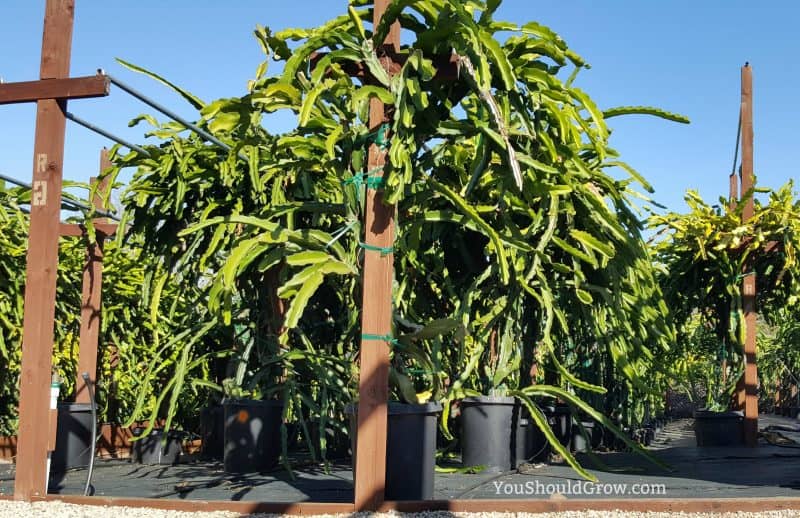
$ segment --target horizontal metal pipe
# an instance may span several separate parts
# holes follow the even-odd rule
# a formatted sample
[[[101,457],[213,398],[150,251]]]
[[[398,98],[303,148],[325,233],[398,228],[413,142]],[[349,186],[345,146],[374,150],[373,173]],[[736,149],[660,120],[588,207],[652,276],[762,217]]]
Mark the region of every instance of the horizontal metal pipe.
[[[127,93],[172,119],[178,122],[197,134],[205,140],[218,146],[227,151],[231,151],[231,147],[196,125],[188,121],[170,110],[107,73],[103,72],[113,84]],[[242,159],[247,160],[247,158],[242,152],[237,155]]]
[[[136,152],[147,157],[151,156],[146,150],[119,137],[103,129],[98,127],[87,121],[76,116],[70,112],[66,112],[66,118],[92,131]]]
[[[119,217],[100,209],[93,209],[86,205],[62,196],[61,201],[62,204],[70,205],[74,208],[86,211],[90,211],[93,210],[98,216],[109,218],[116,221],[120,221]],[[24,188],[30,189],[32,188],[31,184],[21,181],[0,173],[0,179]]]

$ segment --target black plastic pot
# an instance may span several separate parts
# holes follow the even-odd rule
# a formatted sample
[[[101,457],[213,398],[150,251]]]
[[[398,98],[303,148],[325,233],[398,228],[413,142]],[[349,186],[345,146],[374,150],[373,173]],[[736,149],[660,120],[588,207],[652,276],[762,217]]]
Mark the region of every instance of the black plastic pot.
[[[526,443],[525,458],[534,461],[548,461],[552,450],[551,446],[544,434],[535,423],[531,419],[529,426],[526,427]]]
[[[788,408],[788,417],[793,418],[791,419],[796,419],[800,413],[800,407],[796,406],[791,406],[789,407]]]
[[[560,443],[570,449],[572,437],[572,417],[570,408],[566,406],[558,406],[554,407],[551,406],[542,408],[553,431]]]
[[[58,414],[55,449],[51,458],[51,473],[62,473],[69,469],[87,467],[89,463],[92,453],[91,439],[92,421],[91,405],[87,403],[59,403],[57,408]]]
[[[225,426],[224,409],[222,405],[216,405],[203,408],[201,412],[202,456],[207,459],[222,460],[224,453],[224,432]]]
[[[694,428],[697,446],[701,447],[724,446],[739,446],[744,444],[743,423],[744,419],[742,411],[715,412],[704,410],[697,410],[694,414]]]
[[[132,441],[132,457],[134,462],[147,465],[173,465],[179,463],[182,450],[182,446],[181,442],[182,434],[178,432],[170,431],[167,435],[166,441],[164,441],[164,433],[163,429],[153,429],[148,436],[138,440]],[[144,432],[144,428],[138,428],[133,430],[133,434],[138,437]]]
[[[386,460],[385,495],[386,500],[426,500],[433,498],[435,467],[437,420],[442,408],[439,403],[407,404],[389,402],[388,407]],[[350,416],[351,444],[353,455],[353,467],[355,471],[357,444],[357,405],[348,405],[346,411]]]
[[[224,470],[229,473],[265,472],[277,465],[281,449],[280,435],[283,407],[283,403],[279,401],[232,400],[223,402],[224,412]]]
[[[514,397],[501,397],[481,396],[465,398],[461,404],[462,434],[462,461],[465,466],[485,466],[485,471],[498,473],[515,469],[519,461],[525,457],[525,450],[518,450],[517,436],[520,432],[519,420],[520,406]]]
[[[572,424],[572,448],[574,452],[587,452],[599,445],[599,440],[598,433],[595,428],[595,422],[583,421],[581,423],[586,431],[589,439],[588,443],[581,432],[581,428],[576,424]]]

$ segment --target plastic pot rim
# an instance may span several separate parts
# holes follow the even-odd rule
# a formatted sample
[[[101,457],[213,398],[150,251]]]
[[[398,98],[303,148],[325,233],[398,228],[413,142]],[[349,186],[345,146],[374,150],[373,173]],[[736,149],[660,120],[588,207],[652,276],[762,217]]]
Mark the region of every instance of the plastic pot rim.
[[[694,419],[720,419],[743,418],[745,414],[741,411],[735,410],[731,410],[720,412],[703,409],[694,411]]]
[[[432,402],[419,404],[403,403],[392,401],[387,403],[388,411],[388,415],[430,415],[442,412],[442,406],[440,403]],[[357,414],[357,403],[350,403],[345,408],[345,414],[350,415]]]
[[[461,399],[461,405],[504,405],[513,406],[519,404],[519,401],[514,396],[472,396]]]

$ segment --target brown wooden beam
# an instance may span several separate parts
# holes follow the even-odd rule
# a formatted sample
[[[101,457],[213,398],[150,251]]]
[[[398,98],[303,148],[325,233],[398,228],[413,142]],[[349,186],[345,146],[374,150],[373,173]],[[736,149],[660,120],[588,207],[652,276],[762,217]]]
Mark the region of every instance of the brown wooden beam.
[[[34,81],[7,83],[0,83],[0,105],[33,102],[46,99],[79,99],[101,97],[108,96],[110,89],[110,82],[108,78],[102,75],[81,77],[53,79],[45,79]]]
[[[361,338],[360,358],[357,442],[355,456],[354,504],[357,511],[375,510],[384,500],[386,458],[388,381],[390,361],[389,346],[386,340]],[[383,336],[392,334],[392,320],[393,254],[365,249],[362,295],[362,334]],[[368,247],[391,248],[394,243],[394,223],[396,207],[384,204],[383,190],[367,189],[366,194],[365,242]],[[382,51],[388,47],[397,53],[400,43],[400,24],[394,22],[385,42],[377,47],[378,56],[386,70],[390,72],[394,69],[392,59]],[[371,97],[370,102],[369,126],[372,131],[378,130],[386,120],[385,105],[376,97]],[[380,170],[386,160],[387,151],[373,142],[369,149],[368,171]],[[375,0],[373,24],[377,27],[391,0]],[[383,176],[382,171],[376,175]]]
[[[91,403],[91,397],[82,373],[88,373],[92,384],[96,386],[101,317],[104,235],[98,235],[96,241],[88,245],[83,271],[79,344],[79,355],[75,399],[76,403]],[[91,186],[96,187],[92,201],[95,208],[103,209],[103,198],[108,187],[107,177],[99,182],[94,176],[90,181]],[[108,150],[102,149],[100,157],[100,173],[111,167]]]
[[[24,305],[19,407],[19,434],[14,495],[16,500],[29,500],[46,494],[48,426],[53,344],[59,232],[66,116],[66,100],[42,99],[37,102],[32,191]],[[46,0],[40,73],[41,79],[53,79],[66,78],[69,73],[74,6],[74,0]]]
[[[743,382],[738,386],[737,400],[744,403],[744,423],[745,445],[752,447],[757,446],[758,426],[758,405],[756,347],[757,322],[756,293],[756,276],[754,272],[745,271],[746,275],[743,281],[743,306],[745,321],[744,365]],[[742,157],[741,172],[741,190],[743,195],[754,187],[753,160],[753,140],[752,68],[746,63],[741,72]],[[754,211],[753,195],[745,201],[741,220],[746,223],[753,217]],[[744,270],[752,269],[752,264],[749,260]]]
[[[86,234],[87,230],[85,224],[59,223],[59,234],[64,237],[80,237]],[[97,234],[102,234],[105,236],[111,236],[115,234],[118,228],[118,224],[108,223],[94,223],[94,227]]]
[[[791,510],[800,510],[800,497],[767,497],[763,498],[635,498],[562,499],[483,499],[467,500],[391,501],[384,502],[378,509],[382,512],[396,511],[403,512],[448,511],[455,513],[477,512],[532,513],[548,513],[572,511],[601,511],[711,513],[759,512]],[[80,505],[110,506],[109,513],[119,512],[112,507],[130,507],[195,512],[231,511],[242,514],[269,513],[292,515],[350,514],[355,511],[352,503],[332,503],[314,502],[280,503],[217,500],[159,499],[128,497],[114,497],[62,495],[50,495],[45,498],[35,498],[34,501],[62,502]],[[0,500],[8,500],[13,497],[0,495]]]

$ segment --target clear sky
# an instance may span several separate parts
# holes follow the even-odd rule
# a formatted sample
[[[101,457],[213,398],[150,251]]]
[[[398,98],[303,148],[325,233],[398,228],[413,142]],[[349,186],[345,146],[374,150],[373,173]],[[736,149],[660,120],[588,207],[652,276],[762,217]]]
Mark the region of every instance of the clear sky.
[[[654,105],[689,116],[693,123],[688,126],[641,116],[611,119],[612,145],[656,187],[655,199],[675,210],[683,210],[683,192],[688,188],[698,189],[705,198],[714,200],[727,192],[735,141],[740,95],[740,67],[748,60],[754,68],[755,169],[760,186],[777,187],[798,175],[796,126],[800,116],[797,91],[800,80],[800,2],[789,0],[758,2],[738,0],[613,0],[504,0],[497,18],[521,23],[533,20],[550,26],[593,66],[582,72],[576,84],[588,92],[602,108],[624,105]],[[71,75],[92,75],[99,66],[186,117],[195,118],[192,108],[165,87],[116,65],[117,56],[160,73],[206,100],[241,95],[263,57],[251,31],[258,22],[278,30],[289,27],[312,27],[346,11],[347,0],[139,0],[133,1],[77,0]],[[7,82],[30,80],[38,77],[44,0],[0,0],[0,76]],[[0,173],[31,181],[35,107],[31,105],[0,106]],[[137,114],[153,111],[113,87],[110,98],[72,101],[68,110],[134,142],[142,141],[144,126],[128,129],[127,122]],[[110,142],[68,122],[65,178],[85,181],[97,172],[99,149]],[[284,127],[292,121],[283,118],[274,128]]]

